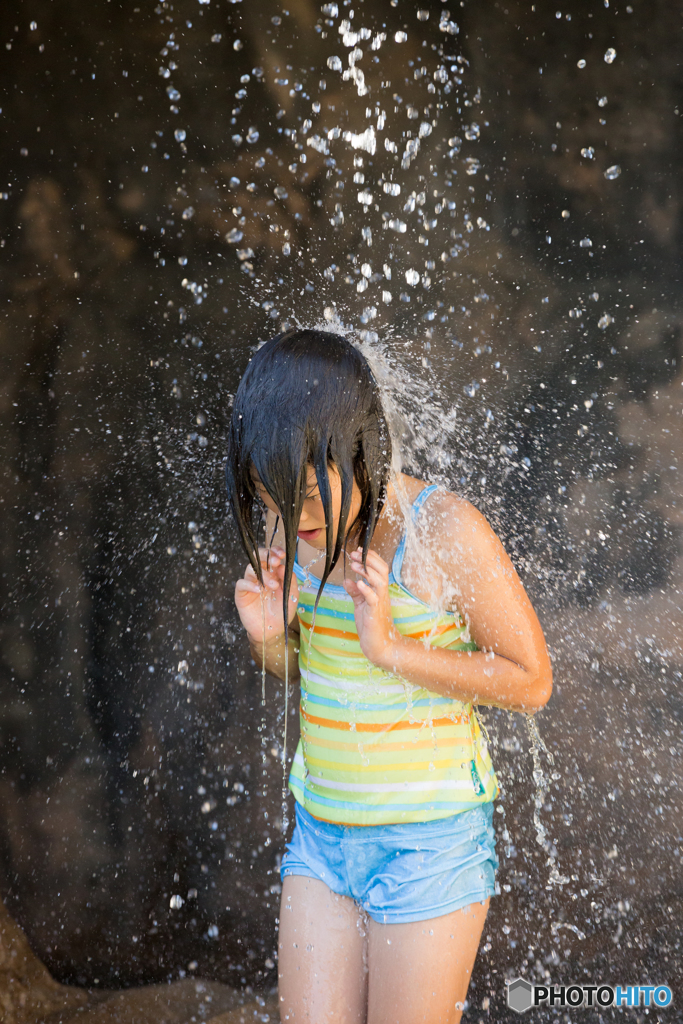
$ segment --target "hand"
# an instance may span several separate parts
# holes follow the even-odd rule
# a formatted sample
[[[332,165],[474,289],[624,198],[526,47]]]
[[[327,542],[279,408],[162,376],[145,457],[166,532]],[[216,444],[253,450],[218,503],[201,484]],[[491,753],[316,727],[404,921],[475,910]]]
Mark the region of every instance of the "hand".
[[[268,558],[268,549],[259,547],[259,555],[264,583],[263,590],[251,565],[246,570],[243,578],[237,581],[235,589],[235,601],[240,618],[252,643],[258,647],[264,642],[264,602],[265,604],[265,639],[266,643],[281,636],[284,632],[283,603],[283,589],[285,565],[285,551],[278,547],[272,547]],[[288,609],[288,622],[291,623],[296,614],[299,596],[298,583],[294,575],[291,582]]]
[[[366,658],[378,667],[387,668],[393,663],[392,652],[401,638],[393,623],[389,593],[389,566],[375,551],[369,551],[367,558],[367,570],[362,567],[362,549],[359,548],[349,554],[350,569],[360,577],[357,581],[345,580],[344,587],[353,600],[356,626],[362,651]]]

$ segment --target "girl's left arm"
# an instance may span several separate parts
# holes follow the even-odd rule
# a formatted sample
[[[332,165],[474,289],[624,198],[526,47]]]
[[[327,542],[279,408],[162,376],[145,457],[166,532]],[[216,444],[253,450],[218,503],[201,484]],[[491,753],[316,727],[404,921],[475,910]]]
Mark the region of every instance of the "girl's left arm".
[[[485,518],[469,503],[450,494],[438,496],[424,541],[434,558],[438,573],[456,589],[458,607],[467,619],[471,635],[480,651],[465,652],[433,647],[400,635],[393,625],[388,588],[388,565],[373,551],[367,557],[367,572],[363,571],[359,551],[351,554],[351,567],[361,578],[345,585],[353,599],[361,648],[370,661],[384,669],[434,692],[466,702],[497,706],[533,714],[547,703],[552,689],[552,672],[541,626],[509,557]]]

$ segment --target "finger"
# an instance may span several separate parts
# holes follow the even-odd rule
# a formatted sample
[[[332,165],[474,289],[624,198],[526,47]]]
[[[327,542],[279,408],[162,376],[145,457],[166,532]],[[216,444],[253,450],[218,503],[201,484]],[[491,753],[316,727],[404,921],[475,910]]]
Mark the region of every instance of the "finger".
[[[237,581],[235,588],[235,593],[250,593],[261,594],[261,588],[258,582],[253,583],[245,579],[241,579]]]
[[[357,565],[352,565],[351,570],[358,575],[362,577],[367,578],[367,573],[366,569],[362,565],[362,563],[358,563]]]
[[[360,592],[356,582],[346,579],[343,583],[344,588],[348,594],[352,597],[360,596]]]
[[[388,565],[375,550],[369,550],[366,562],[367,565],[388,576],[389,569]]]
[[[379,597],[376,591],[367,583],[363,580],[359,580],[357,586],[362,596],[369,606],[376,607],[379,602]]]
[[[357,585],[351,581],[345,580],[343,584],[352,600],[355,607],[365,603],[365,599],[358,589]]]
[[[367,582],[378,592],[384,593],[387,589],[388,583],[388,579],[386,574],[377,570],[375,567],[368,565],[367,573],[365,574]]]
[[[280,547],[275,545],[271,547],[261,546],[258,548],[259,554],[261,558],[266,558],[270,552],[271,556],[275,555],[278,557],[285,557],[285,551]]]
[[[369,550],[366,562],[367,567],[375,570],[384,576],[388,581],[389,569],[388,565],[375,551]],[[357,550],[351,553],[350,558],[351,564],[354,571],[359,572],[358,566],[362,566],[362,549],[358,548]]]

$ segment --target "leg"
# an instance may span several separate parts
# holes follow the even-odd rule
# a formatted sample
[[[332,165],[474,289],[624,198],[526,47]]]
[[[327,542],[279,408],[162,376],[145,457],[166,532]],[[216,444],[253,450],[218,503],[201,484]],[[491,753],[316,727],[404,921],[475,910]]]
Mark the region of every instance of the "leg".
[[[279,996],[280,1020],[285,1024],[365,1024],[367,999],[367,918],[352,899],[334,893],[320,880],[291,874],[285,877],[283,884],[279,931]]]
[[[368,1024],[459,1024],[474,963],[489,904],[488,898],[483,904],[475,903],[445,916],[408,924],[380,924],[369,921],[369,987]]]

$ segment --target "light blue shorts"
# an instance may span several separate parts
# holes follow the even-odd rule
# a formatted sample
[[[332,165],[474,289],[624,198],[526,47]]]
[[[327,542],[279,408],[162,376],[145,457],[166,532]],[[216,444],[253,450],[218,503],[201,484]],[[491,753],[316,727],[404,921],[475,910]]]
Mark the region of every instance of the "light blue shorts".
[[[495,873],[498,863],[495,851],[495,834],[492,822],[494,804],[490,802],[452,816],[429,822],[371,826],[346,826],[320,821],[296,803],[296,826],[281,863],[281,880],[288,875],[301,875],[321,880],[334,892],[353,899],[378,923],[408,923],[442,916],[475,902],[483,902],[495,892]]]

